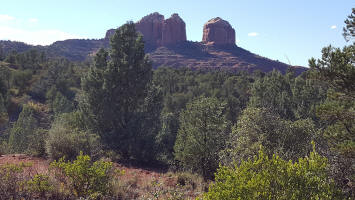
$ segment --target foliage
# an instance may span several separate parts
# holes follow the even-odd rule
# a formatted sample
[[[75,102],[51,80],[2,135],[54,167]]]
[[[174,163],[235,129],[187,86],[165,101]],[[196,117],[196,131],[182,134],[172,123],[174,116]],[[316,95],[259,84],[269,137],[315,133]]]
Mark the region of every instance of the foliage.
[[[69,187],[70,191],[77,197],[81,197],[86,198],[93,194],[98,193],[105,195],[110,192],[110,182],[113,177],[114,170],[113,169],[113,164],[110,162],[100,161],[92,162],[90,156],[85,155],[81,152],[73,162],[65,162],[63,158],[58,161],[51,162],[51,167],[53,168],[55,175],[66,187]]]
[[[148,108],[144,107],[149,91],[151,78],[152,74],[150,62],[144,52],[144,43],[141,35],[137,33],[133,22],[129,22],[119,28],[111,39],[111,48],[108,54],[103,48],[96,55],[94,65],[90,67],[88,74],[82,80],[82,88],[84,93],[81,106],[88,117],[87,123],[90,124],[93,129],[99,133],[105,144],[109,147],[119,151],[125,158],[130,158],[132,150],[142,147],[140,150],[148,148],[151,149],[153,145],[146,145],[146,140],[141,138],[146,138],[146,133],[150,134],[149,126],[139,126],[137,122],[145,119]],[[131,142],[138,138],[141,142],[135,143]],[[144,127],[145,129],[139,129]]]
[[[270,74],[269,74],[263,78],[259,79],[252,85],[251,92],[251,96],[250,100],[249,105],[255,107],[263,107],[272,110],[283,118],[290,119],[294,119],[293,107],[292,100],[292,92],[290,84],[285,77],[279,71],[274,71]]]
[[[206,98],[202,97],[188,104],[186,109],[180,113],[180,126],[174,148],[175,152],[175,158],[180,161],[183,167],[199,173],[205,178],[211,178],[218,165],[218,153],[224,146],[225,140],[227,135],[226,131],[227,123],[223,112],[225,104],[220,102],[215,98]]]
[[[320,81],[307,79],[308,74],[304,72],[303,76],[294,77],[292,71],[290,71],[284,75],[277,71],[273,71],[267,74],[263,77],[256,79],[256,80],[251,87],[251,95],[249,103],[249,106],[261,108],[265,108],[272,111],[284,119],[290,120],[294,120],[311,118],[316,120],[316,117],[314,113],[315,107],[326,98],[326,89],[328,88],[319,82]]]
[[[350,196],[355,197],[355,187],[351,184],[355,182],[355,161],[354,157],[355,153],[355,97],[355,68],[354,64],[355,54],[355,42],[350,45],[346,46],[342,49],[329,46],[322,49],[322,58],[317,60],[310,59],[309,64],[312,70],[314,78],[324,81],[330,85],[330,89],[328,93],[327,99],[324,103],[317,107],[317,116],[323,121],[323,135],[331,148],[332,152],[329,156],[334,169],[332,174],[344,191],[347,191]],[[347,41],[354,39],[354,16],[355,8],[345,21],[344,36]]]
[[[297,158],[305,156],[311,149],[310,143],[312,139],[314,139],[316,135],[316,130],[312,120],[299,120],[294,122],[281,119],[280,117],[264,108],[251,108],[244,109],[243,113],[238,122],[232,129],[232,133],[228,139],[227,146],[220,154],[222,161],[227,165],[235,161],[239,162],[257,154],[260,145],[265,146],[265,153],[270,156],[275,153],[279,154],[283,158],[296,160]]]
[[[161,123],[162,125],[160,130],[156,137],[156,141],[157,149],[159,149],[158,155],[158,159],[166,163],[172,164],[172,163],[174,159],[173,150],[174,152],[174,146],[179,126],[178,117],[172,113],[163,114],[162,112]]]
[[[37,174],[33,176],[29,173],[25,172],[31,167],[32,163],[20,163],[18,164],[2,164],[0,167],[0,195],[1,199],[47,199],[51,197],[54,197],[52,191],[53,187],[49,177],[43,174]]]
[[[10,131],[9,144],[11,148],[11,151],[15,153],[23,153],[27,151],[29,146],[29,142],[31,138],[38,134],[36,133],[39,123],[38,119],[36,116],[37,114],[35,110],[29,105],[24,105],[21,113],[20,114],[19,118],[13,126]],[[31,140],[34,141],[36,140]]]
[[[75,159],[78,154],[82,151],[96,159],[100,156],[101,152],[101,147],[98,135],[94,134],[84,131],[81,127],[81,113],[77,112],[72,113],[66,113],[61,115],[57,117],[48,133],[48,136],[45,142],[46,146],[46,152],[50,159],[57,160],[63,157],[66,159],[71,160]]]
[[[54,188],[50,181],[49,176],[41,174],[37,174],[32,178],[26,183],[27,189],[28,192],[34,194],[40,198],[46,198],[46,194],[52,192]]]
[[[352,12],[345,21],[344,21],[346,25],[343,29],[344,32],[343,35],[346,41],[350,41],[348,40],[353,39],[355,38],[355,8],[352,8]]]
[[[11,198],[16,199],[20,197],[20,193],[19,193],[22,188],[22,180],[19,174],[23,172],[23,166],[19,165],[10,164],[0,165],[0,196],[6,198]]]
[[[321,156],[314,151],[310,153],[309,157],[301,158],[296,162],[288,161],[282,159],[278,156],[274,154],[270,159],[261,149],[256,157],[242,162],[239,166],[236,164],[232,167],[220,167],[216,175],[215,182],[210,187],[208,192],[204,194],[203,199],[219,200],[240,199],[316,199],[344,199],[340,196],[340,192],[336,189],[333,181],[328,178],[327,163],[327,159]]]
[[[4,125],[5,127],[8,121],[8,114],[7,112],[5,99],[4,99],[2,94],[0,92],[0,129],[4,127]]]
[[[29,93],[33,98],[37,100],[42,101],[46,100],[46,94],[52,89],[59,92],[69,100],[73,100],[75,93],[69,88],[74,87],[80,87],[80,78],[73,63],[67,60],[63,59],[51,59],[46,62],[46,67],[41,73],[37,75],[37,80],[31,85]]]
[[[32,77],[32,72],[28,70],[24,70],[26,71],[13,71],[11,74],[11,83],[12,87],[16,88],[19,90],[19,94],[22,94],[27,88]]]
[[[52,87],[46,94],[46,99],[47,99],[46,103],[47,103],[50,109],[50,111],[54,112],[54,114],[58,115],[58,114],[71,112],[74,111],[74,103],[70,100],[54,87]]]

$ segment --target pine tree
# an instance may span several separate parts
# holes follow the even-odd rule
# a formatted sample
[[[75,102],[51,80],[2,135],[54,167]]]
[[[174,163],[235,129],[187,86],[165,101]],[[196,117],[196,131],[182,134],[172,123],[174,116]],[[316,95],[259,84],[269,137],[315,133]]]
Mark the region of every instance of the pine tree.
[[[350,45],[346,46],[342,49],[329,46],[322,49],[322,58],[317,60],[313,58],[308,61],[312,70],[312,74],[318,79],[327,83],[330,87],[326,101],[317,108],[317,116],[322,120],[325,125],[322,132],[324,137],[330,145],[333,151],[331,158],[333,167],[337,169],[334,173],[339,184],[345,188],[349,188],[349,184],[355,183],[355,149],[355,67],[354,63],[355,57],[355,42]],[[352,14],[345,20],[346,26],[344,29],[344,35],[347,40],[354,39],[354,19],[355,10],[353,7]],[[351,186],[349,194],[355,197],[355,187]]]
[[[87,114],[91,126],[95,131],[99,133],[106,144],[113,148],[121,150],[121,153],[126,154],[131,150],[128,149],[136,147],[127,147],[127,141],[132,138],[140,130],[134,130],[134,128],[137,118],[144,109],[144,103],[148,92],[152,74],[152,69],[151,64],[144,52],[144,44],[142,36],[136,32],[134,22],[129,22],[117,30],[110,42],[111,48],[108,53],[102,49],[97,52],[95,59],[95,63],[90,69],[88,74],[83,79],[82,84],[82,88],[84,92],[82,107]]]
[[[218,166],[219,161],[218,158],[218,153],[224,146],[226,135],[227,122],[223,112],[225,104],[220,102],[215,98],[205,98],[203,97],[188,104],[185,110],[180,113],[180,126],[174,148],[175,152],[175,158],[180,161],[183,167],[190,170],[200,173],[205,179],[212,178],[214,173]]]

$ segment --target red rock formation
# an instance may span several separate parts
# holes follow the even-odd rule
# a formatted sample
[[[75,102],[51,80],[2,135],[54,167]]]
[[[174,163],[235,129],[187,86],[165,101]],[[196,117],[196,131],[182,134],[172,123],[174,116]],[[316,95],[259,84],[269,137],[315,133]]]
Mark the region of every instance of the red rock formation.
[[[156,12],[142,18],[141,20],[136,23],[136,29],[143,34],[145,42],[149,44],[159,46],[161,45],[162,35],[162,29],[164,20],[164,16]]]
[[[143,36],[146,43],[150,45],[157,46],[164,46],[177,43],[182,41],[186,41],[186,33],[185,22],[180,18],[178,14],[174,14],[168,19],[164,20],[164,16],[156,12],[146,16],[136,23],[136,27],[137,31],[141,32]]]
[[[162,46],[164,46],[177,43],[179,42],[186,41],[186,26],[184,21],[180,18],[178,14],[173,14],[170,18],[165,20],[163,24],[162,35]]]
[[[226,21],[218,17],[210,20],[204,25],[203,30],[203,37],[202,42],[206,44],[215,44],[219,45],[230,44],[235,44],[235,31],[230,24]]]

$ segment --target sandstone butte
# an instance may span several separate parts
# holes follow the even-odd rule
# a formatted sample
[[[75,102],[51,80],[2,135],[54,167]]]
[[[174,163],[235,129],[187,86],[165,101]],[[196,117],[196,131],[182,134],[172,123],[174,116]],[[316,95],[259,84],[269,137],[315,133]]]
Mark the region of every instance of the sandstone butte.
[[[143,17],[142,19],[135,23],[137,31],[138,31],[144,36],[144,40],[147,45],[155,47],[171,45],[181,42],[187,41],[186,36],[186,25],[184,21],[180,18],[178,14],[173,14],[169,19],[164,19],[164,16],[156,12]],[[115,33],[115,29],[111,29],[107,31],[105,38],[107,39],[111,37]]]
[[[180,18],[178,14],[173,14],[169,19],[164,19],[164,16],[158,13],[153,13],[144,17],[135,24],[138,31],[143,34],[145,42],[145,51],[152,61],[153,67],[156,68],[160,66],[181,67],[185,67],[193,69],[214,70],[245,71],[252,72],[256,70],[267,72],[271,71],[275,69],[285,73],[289,67],[294,68],[296,75],[308,69],[300,66],[292,66],[254,54],[240,47],[235,44],[235,31],[231,25],[226,21],[218,17],[210,20],[204,24],[203,31],[203,38],[201,42],[187,41],[186,36],[186,26],[184,21]],[[95,54],[100,47],[109,48],[109,40],[115,32],[115,28],[107,31],[104,39],[73,39],[62,41],[58,41],[48,46],[38,46],[36,47],[22,43],[9,41],[0,41],[1,45],[7,47],[6,50],[16,50],[20,52],[34,48],[47,51],[49,56],[59,56],[75,61],[82,61]]]
[[[284,63],[259,56],[237,46],[235,42],[236,38],[235,30],[229,22],[219,17],[213,18],[206,22],[203,27],[203,36],[200,42],[187,41],[186,34],[186,26],[184,21],[180,18],[178,14],[173,14],[169,19],[164,19],[164,16],[156,12],[144,17],[136,23],[136,29],[144,36],[146,52],[152,61],[154,69],[160,66],[181,67],[187,67],[193,69],[216,70],[220,70],[224,69],[232,71],[238,71],[242,70],[251,72],[257,70],[268,72],[275,69],[285,73],[290,66]],[[297,66],[293,66],[297,75],[306,70],[306,68]],[[113,35],[115,30],[111,29],[106,33],[105,41]]]
[[[186,26],[185,22],[181,19],[179,15],[175,13],[168,19],[164,19],[164,16],[156,12],[144,17],[136,23],[136,29],[142,34],[147,45],[154,47],[173,45],[178,43],[187,41],[186,32]],[[213,18],[204,24],[203,31],[203,36],[202,43],[209,45],[213,44],[218,45],[235,45],[235,31],[232,27],[229,22],[222,19],[218,17]],[[115,33],[115,29],[111,29],[107,31],[105,38],[108,39]]]
[[[203,37],[202,42],[206,44],[226,45],[231,44],[235,44],[235,31],[230,24],[226,21],[218,17],[210,20],[204,25],[203,30]]]

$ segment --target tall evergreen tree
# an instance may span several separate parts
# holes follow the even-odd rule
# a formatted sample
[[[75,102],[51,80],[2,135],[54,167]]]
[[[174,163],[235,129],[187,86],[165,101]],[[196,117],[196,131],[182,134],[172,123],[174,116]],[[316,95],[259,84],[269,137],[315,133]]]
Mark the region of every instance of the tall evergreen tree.
[[[343,35],[346,41],[348,41],[355,38],[355,8],[352,8],[352,12],[345,21],[344,21],[346,25],[343,29]]]
[[[95,57],[95,64],[90,68],[89,73],[82,79],[82,88],[84,92],[84,102],[83,106],[84,110],[88,115],[93,128],[99,133],[106,144],[113,148],[119,149],[125,156],[131,147],[127,147],[127,141],[140,131],[131,128],[135,125],[138,114],[144,110],[144,103],[148,92],[152,74],[152,69],[151,64],[144,52],[144,44],[142,36],[136,32],[135,26],[133,22],[129,22],[117,30],[110,42],[111,48],[108,53],[104,50],[100,50]]]

